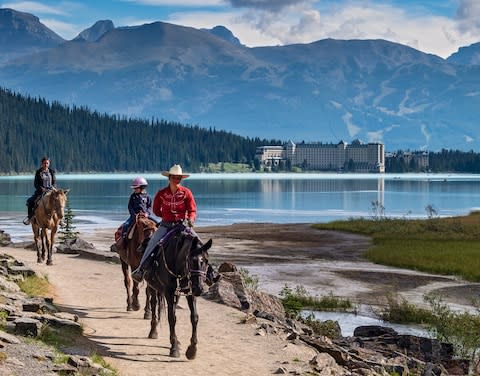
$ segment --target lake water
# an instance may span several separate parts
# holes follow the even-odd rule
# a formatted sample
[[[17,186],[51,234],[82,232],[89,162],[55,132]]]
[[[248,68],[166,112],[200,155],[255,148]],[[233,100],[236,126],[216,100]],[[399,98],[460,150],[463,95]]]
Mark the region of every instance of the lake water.
[[[323,173],[319,174],[193,174],[182,183],[193,191],[197,202],[199,226],[248,222],[295,223],[324,222],[352,217],[369,217],[373,215],[371,202],[378,202],[385,207],[385,215],[395,217],[419,218],[427,216],[425,206],[432,205],[440,216],[466,214],[480,207],[480,175],[442,174],[345,174]],[[130,182],[137,174],[58,174],[57,187],[70,188],[69,202],[75,216],[75,228],[80,231],[90,231],[96,228],[115,228],[128,217],[127,205],[130,192]],[[33,176],[0,176],[0,229],[10,233],[14,241],[30,238],[30,227],[20,224],[26,213],[25,201],[33,192]],[[156,191],[166,185],[167,179],[159,174],[144,174],[149,182],[148,191],[153,197]]]

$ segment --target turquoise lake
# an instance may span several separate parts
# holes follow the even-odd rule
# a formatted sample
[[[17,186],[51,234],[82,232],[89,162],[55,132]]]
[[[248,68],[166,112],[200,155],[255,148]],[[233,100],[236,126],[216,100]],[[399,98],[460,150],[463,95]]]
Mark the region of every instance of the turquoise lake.
[[[444,174],[349,174],[320,173],[316,174],[193,174],[182,182],[194,192],[198,208],[198,226],[247,222],[297,223],[324,222],[352,217],[369,217],[373,215],[372,202],[377,202],[385,207],[385,215],[392,217],[421,218],[427,216],[426,207],[431,205],[440,217],[464,214],[480,208],[480,175]],[[128,216],[127,205],[131,191],[130,182],[138,174],[58,174],[57,187],[70,189],[69,202],[74,214],[77,230],[86,231],[101,227],[114,228]],[[33,176],[1,176],[0,181],[0,228],[20,238],[32,231],[21,223],[26,211],[25,199],[33,193]],[[159,174],[144,174],[149,182],[148,191],[153,197],[157,190],[165,186],[167,179]]]

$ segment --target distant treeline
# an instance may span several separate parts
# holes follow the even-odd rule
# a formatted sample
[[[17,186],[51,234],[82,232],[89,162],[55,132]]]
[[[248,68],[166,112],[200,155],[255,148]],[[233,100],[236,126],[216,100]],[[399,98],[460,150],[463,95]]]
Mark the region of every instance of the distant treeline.
[[[448,172],[471,173],[480,173],[480,154],[473,151],[466,152],[457,150],[448,150],[444,149],[439,152],[429,152],[429,167],[432,172]]]
[[[397,151],[394,156],[385,158],[385,172],[399,173],[408,172],[445,172],[468,173],[480,173],[480,154],[473,151],[466,151],[442,149],[440,152],[431,152],[425,153],[420,151],[412,152]],[[422,155],[427,155],[427,162],[423,161]]]
[[[210,163],[227,162],[253,164],[256,146],[270,144],[281,144],[280,140],[266,140],[245,138],[228,132],[154,119],[150,121],[102,114],[84,107],[69,107],[56,102],[49,103],[45,99],[28,97],[0,88],[0,174],[31,172],[39,167],[41,156],[49,156],[52,160],[52,166],[59,172],[124,172],[128,171],[153,172],[168,169],[173,163],[180,163],[185,170],[192,172],[199,171]]]
[[[228,132],[154,119],[150,121],[102,114],[84,107],[69,107],[56,102],[51,103],[43,99],[28,97],[0,88],[0,174],[30,173],[39,167],[42,156],[49,156],[52,160],[52,166],[59,172],[155,172],[169,168],[173,163],[179,163],[189,172],[197,172],[207,168],[210,163],[245,163],[259,169],[254,159],[256,147],[266,145],[281,145],[283,141],[241,137]],[[401,158],[394,158],[386,161],[386,172],[414,172],[418,171],[480,173],[480,154],[472,151],[444,150],[438,152],[430,152],[428,158],[428,167],[416,163],[414,159],[407,161]]]

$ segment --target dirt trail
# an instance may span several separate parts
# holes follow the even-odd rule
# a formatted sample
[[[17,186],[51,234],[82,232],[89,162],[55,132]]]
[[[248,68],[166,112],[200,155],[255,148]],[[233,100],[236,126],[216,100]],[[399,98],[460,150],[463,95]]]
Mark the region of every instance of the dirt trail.
[[[33,251],[15,248],[4,248],[1,253],[6,253],[24,262],[38,273],[46,276],[56,290],[55,303],[76,312],[84,326],[85,334],[100,347],[100,354],[124,376],[135,376],[162,375],[171,376],[182,375],[270,375],[280,367],[286,365],[292,369],[311,359],[314,354],[313,350],[301,345],[293,345],[274,335],[260,336],[255,334],[256,330],[254,326],[240,323],[245,314],[234,309],[199,298],[198,303],[199,318],[198,337],[199,341],[197,358],[191,361],[187,360],[184,353],[189,342],[191,330],[188,307],[184,298],[179,301],[182,308],[177,311],[177,334],[181,344],[182,353],[180,358],[169,358],[168,324],[166,319],[162,320],[158,340],[148,339],[149,321],[143,319],[143,310],[135,312],[126,312],[125,294],[123,284],[123,277],[120,265],[83,259],[73,255],[55,254],[53,267],[36,263],[36,257]],[[145,300],[144,290],[141,295],[142,305]]]

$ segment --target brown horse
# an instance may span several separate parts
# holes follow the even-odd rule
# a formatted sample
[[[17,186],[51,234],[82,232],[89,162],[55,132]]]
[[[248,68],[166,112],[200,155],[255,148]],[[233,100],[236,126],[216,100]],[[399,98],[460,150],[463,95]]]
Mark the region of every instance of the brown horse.
[[[145,239],[150,238],[157,228],[155,222],[141,215],[137,215],[136,220],[129,231],[123,247],[118,247],[118,252],[120,257],[124,279],[124,283],[127,293],[127,311],[138,311],[140,308],[140,304],[138,299],[139,291],[139,283],[131,278],[131,270],[136,269],[139,265],[142,257],[141,253],[137,251],[138,247],[142,244]],[[151,319],[150,300],[150,292],[147,288],[146,294],[147,296],[145,308],[144,319]]]
[[[192,332],[189,345],[186,352],[187,359],[194,359],[197,351],[197,333],[198,315],[196,305],[196,297],[202,295],[208,263],[208,250],[212,244],[211,239],[204,245],[197,236],[184,227],[181,227],[178,232],[169,239],[165,245],[160,245],[152,269],[147,271],[145,278],[151,288],[158,293],[151,293],[152,311],[151,328],[148,338],[158,338],[157,327],[159,319],[156,315],[156,303],[163,305],[164,298],[167,303],[171,345],[170,352],[170,357],[179,357],[179,342],[175,333],[176,317],[176,308],[180,294],[185,294],[190,311],[190,319],[192,327]]]
[[[34,211],[34,215],[31,220],[32,232],[33,230],[35,247],[37,252],[37,262],[42,263],[45,259],[45,253],[48,253],[46,265],[52,265],[52,261],[53,245],[55,240],[55,236],[60,222],[64,216],[64,210],[67,200],[67,194],[70,190],[54,189],[43,194],[38,203]],[[41,240],[41,246],[38,244]]]

